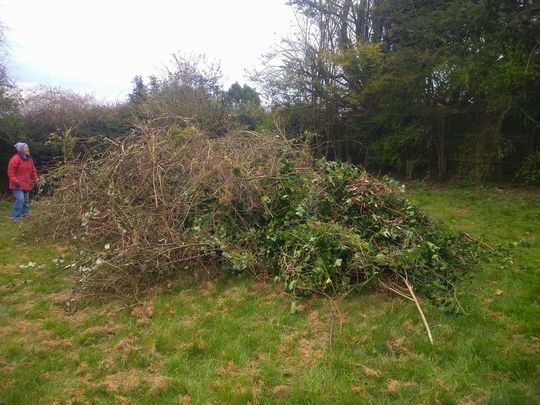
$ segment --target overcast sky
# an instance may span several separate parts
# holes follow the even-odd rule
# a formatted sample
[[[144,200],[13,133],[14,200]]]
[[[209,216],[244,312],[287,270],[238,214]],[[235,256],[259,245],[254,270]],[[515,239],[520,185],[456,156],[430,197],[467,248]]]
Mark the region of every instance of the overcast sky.
[[[252,69],[279,39],[290,32],[294,16],[290,7],[285,4],[286,0],[146,0],[0,0],[0,20],[7,29],[7,40],[10,54],[8,64],[11,77],[21,86],[32,86],[38,84],[58,86],[91,93],[108,100],[121,99],[131,90],[131,79],[138,74],[145,76],[159,72],[171,59],[173,53],[205,53],[209,58],[220,60],[226,86],[235,81],[246,82],[245,69]]]

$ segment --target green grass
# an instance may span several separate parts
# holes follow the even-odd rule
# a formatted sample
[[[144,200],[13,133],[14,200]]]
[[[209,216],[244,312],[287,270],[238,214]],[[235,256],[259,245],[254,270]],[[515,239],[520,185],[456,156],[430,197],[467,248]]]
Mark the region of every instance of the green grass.
[[[343,301],[333,329],[333,343],[330,348],[331,305],[323,299],[309,299],[302,303],[298,315],[289,314],[290,298],[277,288],[246,278],[224,278],[195,286],[178,279],[141,297],[139,307],[129,308],[117,301],[93,302],[73,313],[64,311],[70,284],[68,274],[55,275],[61,267],[53,262],[67,248],[51,243],[36,244],[21,236],[32,231],[26,224],[10,224],[7,204],[0,206],[0,403],[10,404],[83,402],[108,403],[127,401],[131,403],[396,403],[472,403],[519,404],[538,403],[540,348],[540,276],[540,193],[525,190],[471,189],[433,189],[414,184],[408,196],[435,218],[484,241],[500,253],[477,265],[471,276],[458,286],[458,296],[467,313],[459,316],[445,315],[425,300],[421,300],[436,342],[430,345],[414,304],[381,292],[356,293]],[[21,268],[33,261],[36,266]]]

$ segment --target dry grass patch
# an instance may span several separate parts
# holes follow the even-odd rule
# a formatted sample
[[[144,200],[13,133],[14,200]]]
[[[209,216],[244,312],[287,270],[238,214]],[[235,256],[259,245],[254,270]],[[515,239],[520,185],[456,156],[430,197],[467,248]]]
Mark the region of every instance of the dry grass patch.
[[[123,392],[132,391],[140,387],[140,386],[144,381],[143,377],[140,371],[131,370],[129,371],[124,371],[120,372],[110,375],[106,376],[104,380],[101,384],[107,391],[112,392]]]
[[[290,386],[286,385],[277,385],[271,389],[272,394],[277,397],[282,399],[286,397],[292,390]]]
[[[154,305],[153,300],[149,302],[145,302],[144,304],[135,306],[131,311],[131,315],[137,318],[137,324],[147,324],[152,316],[154,311]]]
[[[157,374],[152,373],[151,371],[135,370],[130,370],[126,371],[122,371],[112,374],[106,376],[98,385],[110,392],[119,393],[125,393],[139,389],[144,386],[148,386],[148,394],[151,396],[155,396],[161,393],[167,389],[170,379],[170,378]]]
[[[386,343],[386,347],[390,353],[394,356],[400,356],[408,353],[408,350],[406,346],[406,338],[404,337],[398,337],[393,334],[387,339]]]
[[[410,387],[414,385],[414,383],[409,381],[405,382],[399,381],[394,379],[390,379],[387,383],[386,389],[388,393],[393,394],[395,394],[402,390]]]
[[[379,377],[381,374],[382,373],[378,370],[370,368],[364,365],[363,366],[363,371],[366,376],[371,377]]]

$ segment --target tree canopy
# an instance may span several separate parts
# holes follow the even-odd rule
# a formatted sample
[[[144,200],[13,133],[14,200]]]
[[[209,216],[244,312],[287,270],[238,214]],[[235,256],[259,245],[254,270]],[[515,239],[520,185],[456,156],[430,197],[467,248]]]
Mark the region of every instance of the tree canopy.
[[[432,0],[428,1],[392,0],[350,0],[328,1],[293,0],[289,2],[296,10],[301,22],[296,36],[283,42],[267,60],[266,67],[258,76],[265,92],[291,121],[291,128],[300,132],[308,130],[316,133],[315,143],[320,152],[330,157],[355,161],[373,168],[384,168],[408,175],[429,175],[442,179],[450,172],[481,178],[518,170],[516,164],[539,146],[540,64],[538,7],[531,1]]]
[[[252,75],[258,89],[235,81],[227,90],[223,87],[220,64],[202,55],[175,54],[160,76],[134,76],[132,90],[125,102],[106,104],[66,89],[41,87],[22,94],[10,80],[5,64],[6,46],[0,25],[0,139],[2,172],[17,139],[29,142],[40,164],[46,164],[64,153],[66,144],[71,143],[74,155],[102,149],[100,136],[111,139],[127,134],[141,121],[164,117],[178,125],[197,125],[213,136],[222,136],[232,129],[274,130],[311,145],[315,155],[360,164],[369,170],[410,177],[440,179],[466,177],[477,179],[519,180],[531,183],[540,181],[540,8],[531,0],[290,0],[289,5],[296,11],[298,24],[296,32],[281,41],[263,60],[263,67]]]

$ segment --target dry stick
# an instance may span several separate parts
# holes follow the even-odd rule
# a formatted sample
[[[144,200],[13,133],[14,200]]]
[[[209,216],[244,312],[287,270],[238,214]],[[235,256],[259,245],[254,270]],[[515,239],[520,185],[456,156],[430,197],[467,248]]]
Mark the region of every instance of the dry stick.
[[[483,245],[488,248],[492,251],[496,250],[495,249],[486,243],[476,238],[465,232],[464,233],[465,235],[472,240],[477,242]]]
[[[335,315],[334,308],[332,308],[331,313],[331,323],[329,333],[329,347],[332,347],[333,337],[333,331],[335,319]]]
[[[327,298],[331,305],[331,322],[329,332],[329,347],[332,347],[333,341],[333,333],[335,321],[336,313],[339,319],[339,330],[341,334],[343,327],[343,319],[341,313],[339,309],[339,304],[344,297],[343,296],[335,300],[327,294],[323,292],[322,296],[323,294]],[[347,294],[352,290],[351,288]]]
[[[404,293],[400,291],[395,288],[388,285],[381,280],[379,278],[379,284],[385,288],[393,292],[402,297],[411,301],[414,301],[414,299],[408,296]]]
[[[155,139],[153,135],[150,137],[149,144],[149,152],[151,153],[152,165],[152,182],[154,194],[155,206],[157,207],[159,206],[158,201],[158,195],[156,185],[156,181],[155,176],[156,178],[155,168],[156,164],[155,155]]]
[[[427,322],[426,318],[418,301],[413,291],[413,287],[412,286],[408,281],[407,279],[402,277],[414,301],[419,312],[426,329],[428,334],[429,339],[432,345],[434,343],[433,340],[430,328]]]

